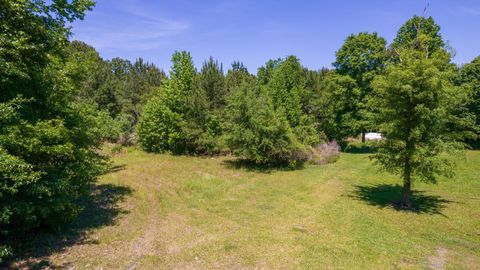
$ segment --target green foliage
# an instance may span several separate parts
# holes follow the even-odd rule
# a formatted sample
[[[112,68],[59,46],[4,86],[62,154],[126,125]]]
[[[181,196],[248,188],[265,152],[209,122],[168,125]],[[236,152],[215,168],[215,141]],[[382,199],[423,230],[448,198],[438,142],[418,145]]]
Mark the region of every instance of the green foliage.
[[[144,150],[150,152],[160,152],[171,151],[175,153],[180,153],[185,150],[184,141],[185,136],[181,128],[183,119],[181,114],[174,112],[168,107],[163,98],[155,97],[148,101],[138,125],[139,142]]]
[[[227,143],[234,155],[259,163],[285,163],[293,165],[306,161],[308,157],[308,149],[298,141],[285,116],[281,111],[276,111],[273,105],[272,99],[255,84],[245,82],[233,91],[229,103],[227,113],[229,120],[227,130]]]
[[[444,42],[440,33],[440,26],[436,24],[432,17],[425,18],[425,17],[415,15],[404,24],[402,25],[397,34],[397,35],[392,44],[392,48],[411,47],[415,47],[418,45],[422,44],[427,53],[433,53],[445,47],[445,42]],[[420,36],[423,36],[422,40],[419,39]]]
[[[317,119],[329,140],[343,141],[345,138],[355,136],[360,132],[361,126],[358,120],[359,118],[358,103],[361,99],[361,91],[354,80],[349,76],[345,75],[341,75],[335,72],[327,72],[321,82],[321,89],[314,98],[315,106],[313,113]]]
[[[110,64],[102,59],[97,51],[92,47],[80,41],[72,41],[67,48],[68,57],[65,69],[67,77],[69,77],[72,85],[75,96],[80,100],[97,104],[98,108],[103,110],[107,110],[112,117],[118,115],[122,109],[117,93],[118,84],[112,73]]]
[[[387,58],[386,51],[386,40],[378,35],[375,31],[373,34],[362,32],[357,35],[353,35],[348,36],[341,48],[336,53],[336,61],[332,64],[341,75],[348,75],[354,79],[362,87],[368,88],[368,83],[373,79],[376,74],[383,72]]]
[[[69,30],[65,27],[66,23],[83,18],[85,12],[94,4],[90,1],[82,0],[72,2],[56,0],[45,1],[2,1],[0,32],[0,93],[0,195],[0,252],[2,256],[9,252],[5,247],[11,239],[27,231],[42,227],[57,227],[75,217],[80,210],[75,201],[88,191],[88,186],[105,167],[105,159],[97,153],[100,143],[109,136],[107,129],[111,119],[108,113],[97,111],[95,107],[78,100],[76,93],[73,89],[78,87],[66,75],[70,69],[64,64],[67,41]]]
[[[248,71],[246,67],[240,62],[234,62],[230,70],[228,70],[226,77],[226,82],[227,92],[230,93],[234,90],[232,89],[239,87],[242,83],[247,82],[249,83],[254,81],[255,79]]]
[[[68,77],[72,83],[74,94],[79,101],[96,104],[97,109],[107,111],[114,120],[110,124],[111,128],[110,135],[106,137],[111,141],[127,144],[132,144],[131,137],[145,102],[152,96],[153,89],[158,87],[162,81],[166,78],[166,75],[154,65],[144,61],[140,58],[133,63],[119,58],[115,58],[111,61],[104,61],[99,55],[94,48],[82,42],[74,41],[69,44],[68,51],[68,57],[65,69]]]
[[[307,92],[306,83],[306,74],[305,70],[301,65],[298,59],[294,56],[290,56],[281,62],[277,60],[278,65],[273,71],[272,77],[266,87],[268,94],[272,100],[274,108],[278,113],[283,113],[296,136],[303,144],[310,145],[314,145],[319,143],[321,139],[319,133],[314,126],[314,119],[303,111],[302,101]]]
[[[273,76],[274,72],[278,67],[278,66],[282,64],[284,60],[280,58],[278,59],[266,61],[268,62],[263,66],[258,69],[257,76],[258,82],[262,85],[266,85],[269,83]]]
[[[449,54],[442,50],[431,54],[422,49],[422,45],[415,44],[413,48],[409,46],[397,50],[400,62],[388,67],[386,75],[377,77],[374,83],[375,94],[371,104],[377,109],[376,119],[381,132],[386,139],[380,144],[379,151],[374,157],[379,165],[387,171],[401,175],[404,180],[404,195],[402,203],[406,206],[410,206],[409,195],[411,182],[416,179],[428,182],[436,182],[439,176],[453,176],[456,150],[461,148],[458,136],[449,128],[454,112],[464,105],[463,88],[453,86],[452,81],[454,74],[449,61]]]
[[[211,154],[218,150],[216,143],[217,138],[221,131],[220,124],[217,116],[208,113],[209,101],[204,88],[198,86],[198,78],[190,54],[186,52],[176,52],[172,57],[172,63],[171,78],[163,84],[161,90],[164,92],[148,101],[139,123],[138,128],[138,135],[143,148],[147,151],[156,152],[162,152],[169,151],[178,154],[188,153]]]
[[[314,76],[302,67],[298,59],[294,56],[290,56],[285,59],[270,60],[265,66],[260,68],[258,74],[258,80],[254,81],[246,79],[231,91],[228,109],[226,113],[227,117],[226,129],[227,142],[232,152],[236,155],[258,163],[286,163],[292,165],[303,163],[310,157],[314,145],[326,139],[322,132],[317,129],[319,126],[314,116],[310,114],[316,104],[310,100],[314,95],[316,80],[307,76]]]
[[[331,95],[342,104],[335,105],[335,122],[340,123],[340,129],[334,129],[335,139],[339,140],[343,140],[348,137],[355,136],[368,129],[374,128],[371,121],[370,117],[372,110],[367,104],[372,92],[371,83],[375,76],[384,72],[385,66],[387,61],[386,44],[386,40],[375,33],[370,34],[363,32],[356,35],[349,35],[342,46],[336,53],[336,60],[333,64],[339,74],[351,77],[356,85],[354,87],[350,82],[347,88],[341,86],[344,82],[337,86],[330,84],[327,89],[332,90]],[[342,82],[349,79],[341,78]]]
[[[225,79],[222,65],[217,61],[210,57],[203,65],[198,76],[198,80],[199,86],[205,94],[208,102],[208,107],[210,111],[218,110],[224,108],[226,104],[227,90],[225,83]]]
[[[473,130],[477,133],[468,141],[471,146],[478,148],[480,148],[480,57],[476,57],[472,62],[465,65],[461,68],[460,73],[460,84],[467,88],[472,90],[472,95],[469,102],[468,106],[468,110],[471,114],[475,116],[476,120],[476,129]]]

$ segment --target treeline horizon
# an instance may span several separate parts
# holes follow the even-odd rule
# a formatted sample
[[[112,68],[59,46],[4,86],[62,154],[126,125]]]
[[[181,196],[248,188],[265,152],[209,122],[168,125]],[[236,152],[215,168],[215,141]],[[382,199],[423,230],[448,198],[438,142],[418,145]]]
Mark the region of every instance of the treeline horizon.
[[[435,183],[440,176],[451,176],[455,163],[449,158],[467,147],[479,148],[480,104],[480,57],[461,67],[452,63],[452,56],[440,33],[440,28],[431,17],[414,16],[399,28],[396,38],[389,44],[375,32],[349,35],[336,53],[333,69],[310,70],[304,67],[295,55],[269,60],[253,74],[240,62],[235,62],[227,69],[213,58],[207,59],[198,71],[189,52],[174,52],[169,74],[140,58],[133,62],[119,58],[103,60],[93,46],[77,41],[68,41],[71,34],[69,24],[84,17],[95,4],[90,0],[65,1],[61,0],[43,1],[24,0],[2,2],[0,13],[0,170],[0,258],[11,255],[14,244],[24,235],[43,228],[56,229],[76,218],[82,209],[77,200],[89,194],[89,189],[98,177],[109,170],[109,156],[102,149],[107,141],[122,145],[137,145],[149,152],[195,155],[232,155],[257,165],[271,165],[295,168],[309,162],[320,165],[325,159],[325,145],[334,146],[333,140],[346,147],[349,138],[358,138],[368,130],[378,130],[386,136],[373,157],[383,169],[402,176],[405,194],[409,194],[412,178]],[[408,195],[403,202],[408,206]]]

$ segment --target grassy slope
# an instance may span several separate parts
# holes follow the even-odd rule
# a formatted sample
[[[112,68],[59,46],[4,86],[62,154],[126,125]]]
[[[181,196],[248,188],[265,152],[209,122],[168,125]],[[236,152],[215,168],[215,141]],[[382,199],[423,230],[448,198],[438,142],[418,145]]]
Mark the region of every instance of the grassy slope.
[[[480,152],[468,152],[466,162],[460,166],[457,178],[435,185],[417,184],[415,198],[418,208],[409,212],[397,210],[392,202],[401,194],[397,178],[377,172],[365,154],[343,154],[337,164],[309,167],[303,170],[263,172],[234,168],[223,158],[198,158],[148,154],[130,149],[128,153],[121,154],[114,159],[119,169],[101,178],[100,184],[114,190],[130,188],[133,192],[118,203],[113,224],[84,227],[89,229],[87,234],[64,246],[43,254],[44,265],[74,266],[78,269],[90,268],[117,269],[133,268],[182,269],[355,269],[480,269]],[[93,213],[78,222],[102,219]],[[18,267],[28,265],[28,259],[13,264]],[[108,192],[102,195],[107,197],[113,195]]]

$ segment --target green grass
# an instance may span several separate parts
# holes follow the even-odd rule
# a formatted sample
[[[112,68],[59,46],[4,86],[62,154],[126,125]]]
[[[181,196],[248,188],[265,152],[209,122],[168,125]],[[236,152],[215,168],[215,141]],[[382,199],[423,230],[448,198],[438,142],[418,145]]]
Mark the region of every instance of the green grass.
[[[400,181],[395,176],[379,173],[366,154],[343,154],[337,163],[323,166],[311,166],[295,171],[275,170],[265,171],[247,167],[234,168],[230,158],[203,158],[148,154],[132,149],[114,157],[117,168],[100,179],[95,199],[92,204],[67,233],[49,237],[48,243],[35,247],[33,251],[13,263],[12,267],[74,267],[78,269],[326,269],[480,269],[480,152],[467,151],[466,160],[459,166],[456,178],[433,185],[416,183],[414,197],[415,209],[408,211],[396,209],[395,202],[400,196]]]

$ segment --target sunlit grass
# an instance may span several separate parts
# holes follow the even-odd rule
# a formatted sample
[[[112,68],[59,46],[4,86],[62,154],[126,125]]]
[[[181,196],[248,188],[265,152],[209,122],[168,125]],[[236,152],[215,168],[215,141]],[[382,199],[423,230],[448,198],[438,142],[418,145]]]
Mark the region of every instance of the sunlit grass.
[[[263,171],[252,168],[232,168],[226,158],[204,158],[148,154],[128,148],[124,153],[117,155],[114,159],[117,170],[102,177],[99,183],[129,188],[133,191],[117,204],[123,211],[115,217],[112,224],[88,230],[86,238],[92,240],[72,245],[63,250],[56,250],[45,258],[52,265],[96,269],[198,269],[462,269],[480,269],[480,152],[468,152],[465,163],[461,164],[456,178],[433,185],[418,183],[414,185],[416,208],[411,211],[402,211],[395,208],[395,202],[400,196],[400,181],[396,177],[378,172],[366,154],[343,154],[337,163],[323,166],[311,166],[296,171],[276,170]]]

